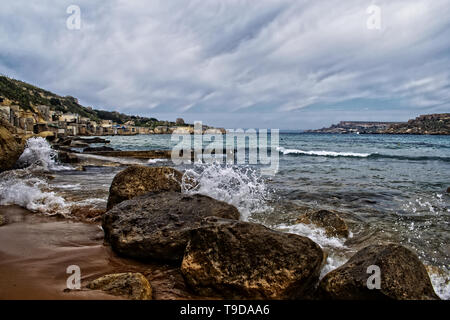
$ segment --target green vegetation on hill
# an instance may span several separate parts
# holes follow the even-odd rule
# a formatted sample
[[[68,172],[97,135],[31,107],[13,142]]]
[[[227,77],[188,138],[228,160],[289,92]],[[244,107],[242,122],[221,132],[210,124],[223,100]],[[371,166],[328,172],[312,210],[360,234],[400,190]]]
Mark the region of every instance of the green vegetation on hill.
[[[53,110],[65,113],[75,113],[95,121],[106,120],[111,120],[119,124],[123,124],[129,121],[134,121],[136,126],[149,127],[153,128],[160,125],[175,126],[176,122],[160,121],[155,118],[151,118],[136,116],[131,116],[121,113],[113,111],[98,110],[82,106],[75,97],[67,96],[63,97],[48,91],[24,82],[0,75],[0,101],[5,98],[11,101],[13,105],[18,105],[25,110],[33,111],[33,106],[44,105],[50,106]]]

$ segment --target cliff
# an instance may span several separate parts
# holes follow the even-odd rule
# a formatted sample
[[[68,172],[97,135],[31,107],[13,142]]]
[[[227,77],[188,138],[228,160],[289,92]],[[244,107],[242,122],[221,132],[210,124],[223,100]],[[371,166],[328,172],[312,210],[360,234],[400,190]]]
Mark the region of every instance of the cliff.
[[[380,132],[386,134],[416,134],[439,135],[450,135],[450,113],[444,113],[442,114],[438,114],[422,115],[405,123],[398,124],[392,125],[388,128]]]
[[[450,113],[444,113],[442,114],[438,114],[422,115],[407,122],[375,122],[353,121],[342,121],[327,128],[306,131],[306,132],[321,133],[337,133],[346,134],[350,133],[367,134],[413,134],[436,135],[450,135]]]

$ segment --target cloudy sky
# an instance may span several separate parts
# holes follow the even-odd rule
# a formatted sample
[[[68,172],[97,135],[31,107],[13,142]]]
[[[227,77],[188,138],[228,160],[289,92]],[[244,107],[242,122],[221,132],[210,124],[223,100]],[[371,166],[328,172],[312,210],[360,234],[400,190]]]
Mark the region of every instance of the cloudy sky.
[[[54,1],[2,0],[0,14],[0,73],[34,84],[59,94],[77,96],[83,105],[170,120],[180,116],[189,121],[200,120],[211,125],[232,128],[257,128],[304,129],[327,126],[340,120],[405,120],[426,113],[450,112],[450,0],[338,0],[315,1],[253,0],[158,0],[144,1],[122,0],[101,1],[87,0]],[[81,29],[68,29],[74,21],[66,9],[71,5],[80,6]],[[373,9],[373,5],[380,9],[379,14]]]

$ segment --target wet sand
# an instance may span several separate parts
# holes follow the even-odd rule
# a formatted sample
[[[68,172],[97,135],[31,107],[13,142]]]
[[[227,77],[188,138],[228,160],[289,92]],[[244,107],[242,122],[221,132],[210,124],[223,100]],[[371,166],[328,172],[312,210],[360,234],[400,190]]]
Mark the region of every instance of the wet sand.
[[[0,214],[7,219],[8,223],[0,227],[0,300],[15,299],[122,299],[99,291],[94,291],[84,288],[88,281],[109,273],[128,272],[140,272],[146,276],[152,285],[154,299],[196,299],[201,298],[191,294],[185,285],[179,269],[170,265],[145,264],[116,256],[109,247],[103,245],[103,232],[99,225],[76,222],[41,215],[16,206],[0,206]],[[77,265],[81,268],[82,290],[66,290],[66,280],[71,275],[66,273],[66,268],[71,265]]]

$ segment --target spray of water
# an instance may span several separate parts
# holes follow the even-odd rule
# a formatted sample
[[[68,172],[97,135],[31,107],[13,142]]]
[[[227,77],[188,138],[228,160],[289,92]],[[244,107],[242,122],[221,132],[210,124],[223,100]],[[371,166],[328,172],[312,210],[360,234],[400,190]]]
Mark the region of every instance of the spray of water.
[[[241,214],[241,219],[247,222],[253,213],[271,210],[267,203],[271,196],[271,193],[258,172],[250,167],[241,167],[219,164],[215,163],[211,164],[196,163],[193,168],[185,171],[182,182],[182,192],[189,194],[203,194],[228,203],[233,205],[238,209]]]
[[[52,149],[50,145],[44,138],[40,137],[34,137],[27,140],[26,146],[24,151],[20,157],[17,163],[17,167],[23,168],[31,166],[38,168],[44,171],[51,171],[70,170],[70,167],[59,165],[56,160],[57,156],[56,151]]]

